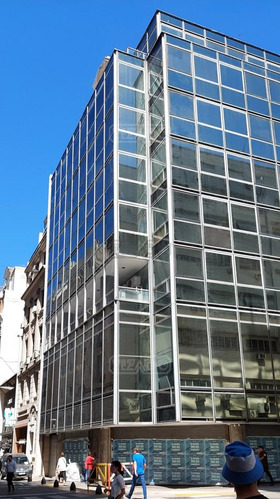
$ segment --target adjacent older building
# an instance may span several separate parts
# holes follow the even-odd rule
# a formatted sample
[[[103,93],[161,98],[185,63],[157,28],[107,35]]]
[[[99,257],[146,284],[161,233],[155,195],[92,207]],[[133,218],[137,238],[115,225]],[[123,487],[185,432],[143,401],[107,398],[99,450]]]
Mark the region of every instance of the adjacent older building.
[[[16,390],[16,378],[19,368],[21,340],[24,302],[21,298],[26,286],[26,278],[23,267],[7,267],[5,271],[3,284],[0,288],[0,449],[10,451],[12,451],[13,432],[15,422]]]
[[[110,460],[112,452],[121,459],[129,456],[132,443],[140,444],[150,456],[150,479],[166,482],[166,457],[192,457],[191,449],[196,450],[198,462],[190,464],[181,458],[178,482],[216,482],[216,475],[209,477],[208,440],[215,438],[218,442],[236,437],[259,440],[269,435],[276,454],[279,436],[280,358],[280,212],[279,189],[280,137],[280,59],[278,55],[162,12],[157,11],[136,50],[116,51],[105,62],[94,84],[94,91],[51,179],[48,221],[46,318],[41,429],[45,465],[53,473],[58,452],[62,449],[80,463],[89,443],[101,461]],[[279,463],[275,461],[274,475],[280,478]],[[160,463],[153,460],[161,453],[167,453]],[[223,446],[218,443],[215,451],[221,455]],[[190,444],[188,440],[197,440],[195,447]],[[197,478],[197,467],[204,472]]]
[[[19,371],[17,381],[16,421],[14,432],[14,441],[13,452],[25,452],[33,465],[33,474],[38,475],[42,473],[42,468],[41,450],[39,444],[39,427],[40,421],[39,414],[40,399],[41,355],[43,323],[43,314],[45,275],[46,232],[40,234],[38,246],[31,257],[25,270],[26,276],[27,286],[22,298],[25,304],[24,311],[24,316],[22,326],[22,338]]]

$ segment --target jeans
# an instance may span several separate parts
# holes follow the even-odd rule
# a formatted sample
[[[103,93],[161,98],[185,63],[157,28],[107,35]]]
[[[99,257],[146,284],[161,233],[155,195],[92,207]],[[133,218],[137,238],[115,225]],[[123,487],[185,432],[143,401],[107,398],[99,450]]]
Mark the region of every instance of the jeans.
[[[140,480],[142,486],[144,498],[145,500],[147,497],[147,492],[145,478],[144,474],[140,474],[137,476],[134,474],[133,474],[131,487],[128,495],[126,495],[130,498],[131,498],[136,485],[137,481]]]
[[[85,483],[87,483],[88,478],[90,475],[92,471],[92,469],[86,469],[85,472],[84,480],[85,478]]]
[[[14,486],[12,481],[14,476],[14,473],[12,472],[7,472],[7,477],[8,491],[11,491],[11,487],[12,489],[13,490],[14,490]]]

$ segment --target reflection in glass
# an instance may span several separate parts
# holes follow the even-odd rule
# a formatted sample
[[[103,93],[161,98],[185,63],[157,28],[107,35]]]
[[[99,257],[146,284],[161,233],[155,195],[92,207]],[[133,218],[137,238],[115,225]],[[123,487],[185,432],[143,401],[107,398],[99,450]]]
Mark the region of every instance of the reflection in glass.
[[[223,394],[216,393],[215,396],[216,418],[229,419],[246,419],[247,415],[245,394],[227,394],[221,393]]]
[[[232,259],[230,255],[206,252],[206,256],[207,274],[207,278],[219,281],[231,282],[233,281],[232,266]]]
[[[210,382],[210,372],[208,346],[206,324],[206,320],[198,318],[178,317],[178,332],[179,350],[180,372],[181,386],[208,386]]]
[[[210,324],[211,338],[214,385],[217,387],[242,387],[242,379],[241,364],[240,351],[237,322],[217,321],[210,320]]]
[[[192,392],[188,393],[182,390],[181,394],[182,414],[182,418],[197,418],[202,417],[212,419],[213,417],[212,402],[212,398],[211,394],[205,393],[194,393]]]
[[[119,417],[121,422],[131,421],[136,422],[147,422],[151,421],[152,417],[151,408],[151,393],[123,392],[119,392]]]
[[[234,287],[228,285],[208,282],[207,286],[208,290],[208,302],[214,304],[235,305],[235,296]]]
[[[216,151],[204,148],[200,148],[200,156],[201,170],[205,172],[213,173],[219,175],[223,175],[225,174],[224,167],[224,157],[222,152]]]
[[[229,225],[228,220],[228,209],[227,204],[217,200],[211,199],[203,199],[204,222],[210,224],[223,226],[227,227]]]
[[[260,261],[257,259],[252,259],[240,257],[236,257],[237,279],[239,283],[252,285],[257,286],[262,286],[261,272],[260,265]]]
[[[175,247],[176,255],[176,276],[181,277],[203,278],[202,263],[202,257],[201,250],[190,249],[182,247]]]

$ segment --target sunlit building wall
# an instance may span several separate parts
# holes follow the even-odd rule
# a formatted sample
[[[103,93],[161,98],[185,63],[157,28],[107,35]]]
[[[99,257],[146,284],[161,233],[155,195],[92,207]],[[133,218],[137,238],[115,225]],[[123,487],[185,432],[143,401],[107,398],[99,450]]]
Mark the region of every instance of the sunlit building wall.
[[[158,11],[155,15],[136,50],[116,51],[104,63],[94,85],[94,91],[51,179],[50,192],[45,346],[41,433],[59,448],[65,437],[83,436],[110,451],[110,439],[132,432],[134,436],[154,435],[155,429],[164,436],[175,432],[175,422],[186,435],[230,438],[239,426],[239,436],[258,435],[260,423],[270,423],[270,432],[278,433],[280,352],[279,340],[280,268],[280,219],[278,163],[280,159],[280,56]],[[106,428],[106,438],[99,430]]]

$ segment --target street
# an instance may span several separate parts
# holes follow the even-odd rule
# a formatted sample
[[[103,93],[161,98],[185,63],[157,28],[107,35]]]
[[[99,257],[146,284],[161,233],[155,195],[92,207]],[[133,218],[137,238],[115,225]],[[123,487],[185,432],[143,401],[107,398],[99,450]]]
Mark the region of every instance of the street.
[[[3,499],[29,499],[33,500],[40,499],[64,499],[68,498],[77,499],[83,499],[87,498],[92,499],[108,498],[105,494],[95,495],[95,487],[90,487],[89,491],[84,483],[77,482],[76,487],[76,491],[70,491],[70,482],[63,486],[62,484],[57,488],[53,488],[53,479],[49,478],[46,485],[41,485],[40,480],[31,482],[23,481],[14,481],[15,491],[10,493],[7,490],[7,485],[6,480],[0,480],[0,498]],[[148,499],[159,499],[174,500],[185,499],[210,499],[217,498],[221,500],[230,500],[235,498],[235,494],[232,487],[211,486],[196,487],[192,486],[183,486],[148,486]],[[272,487],[268,485],[264,484],[259,488],[262,494],[269,498],[280,499],[280,483]],[[137,486],[132,500],[138,500],[143,499],[142,488]]]

